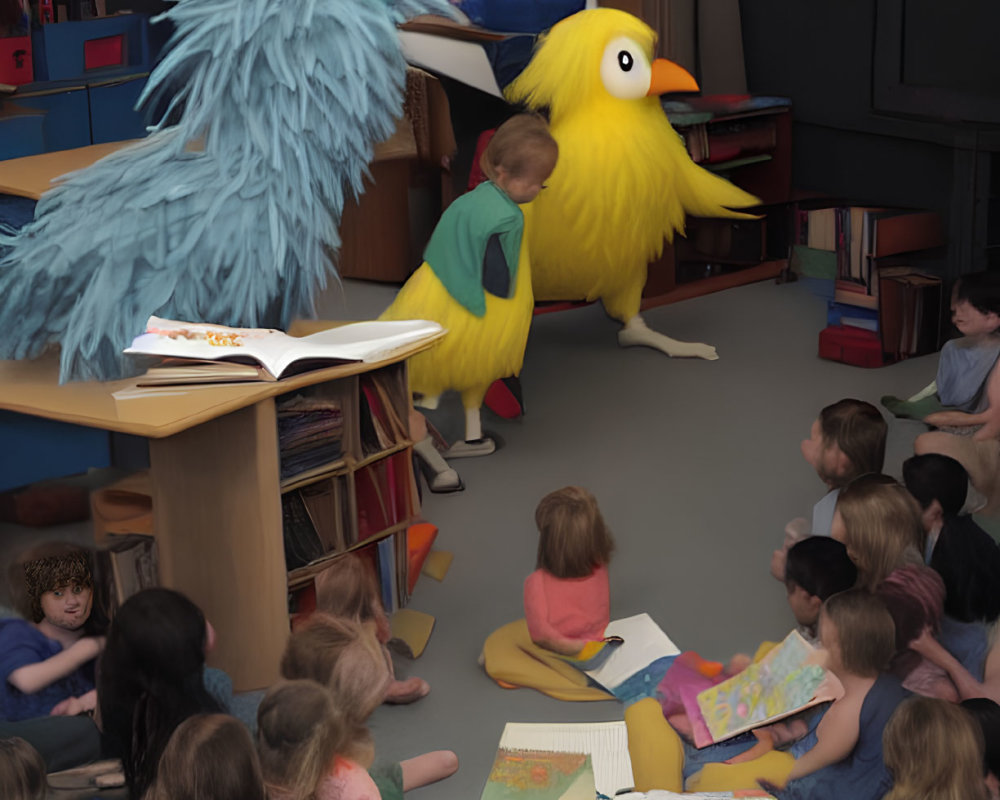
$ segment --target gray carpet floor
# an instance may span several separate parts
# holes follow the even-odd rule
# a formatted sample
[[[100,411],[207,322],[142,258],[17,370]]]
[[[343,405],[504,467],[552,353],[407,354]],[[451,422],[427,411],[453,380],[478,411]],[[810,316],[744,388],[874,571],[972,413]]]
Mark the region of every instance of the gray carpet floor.
[[[410,607],[435,615],[436,625],[425,653],[416,661],[397,660],[400,675],[422,675],[433,686],[430,695],[409,707],[382,706],[371,719],[379,757],[399,759],[440,747],[457,751],[460,771],[446,782],[411,793],[413,798],[479,798],[505,722],[621,720],[622,707],[615,702],[571,703],[556,701],[529,689],[505,690],[495,685],[476,663],[483,641],[496,627],[522,616],[522,581],[533,570],[537,537],[533,522],[535,504],[549,491],[571,483],[589,488],[596,496],[618,544],[610,569],[612,618],[648,612],[680,647],[720,660],[786,634],[794,624],[782,586],[768,575],[769,554],[781,543],[786,521],[809,513],[825,489],[798,449],[822,406],[847,396],[877,403],[882,394],[911,395],[934,379],[936,355],[870,371],[818,359],[817,335],[825,324],[825,303],[798,284],[777,285],[768,281],[654,309],[645,316],[650,326],[676,338],[709,342],[718,347],[719,361],[672,360],[651,349],[619,349],[615,324],[598,305],[535,317],[522,374],[527,414],[516,422],[484,414],[484,427],[502,438],[505,446],[491,457],[454,461],[468,488],[458,495],[424,495],[423,515],[440,528],[437,547],[454,552],[454,563],[443,582],[421,576]],[[348,282],[326,292],[322,316],[364,318],[377,313],[394,297],[394,287]],[[923,424],[891,419],[885,471],[896,476]],[[451,437],[462,434],[462,410],[456,397],[431,414],[432,421]]]
[[[468,489],[455,495],[424,494],[423,515],[440,528],[436,547],[454,552],[454,564],[442,582],[421,576],[410,607],[435,615],[436,625],[425,653],[416,661],[396,658],[398,675],[422,675],[433,686],[429,696],[410,706],[381,706],[370,721],[380,759],[400,760],[431,749],[454,749],[460,758],[460,771],[446,782],[412,792],[412,800],[479,798],[505,722],[620,720],[623,708],[615,702],[571,703],[556,701],[531,690],[504,690],[495,685],[476,663],[483,641],[496,627],[522,616],[522,580],[533,570],[537,537],[532,518],[539,498],[568,483],[588,487],[596,496],[618,544],[610,570],[613,619],[647,611],[680,647],[720,660],[787,633],[793,624],[782,586],[768,575],[769,554],[781,542],[786,521],[808,513],[825,488],[801,456],[799,445],[822,406],[848,396],[876,402],[883,393],[909,396],[934,378],[936,355],[868,371],[817,359],[817,335],[825,323],[825,303],[798,284],[777,285],[769,281],[654,309],[645,316],[650,326],[676,338],[709,342],[719,348],[719,361],[672,360],[650,349],[619,349],[616,325],[596,306],[538,316],[534,322],[522,374],[527,414],[512,422],[484,413],[484,427],[504,441],[492,457],[455,461]],[[376,315],[395,297],[395,286],[348,281],[329,287],[318,310],[327,319],[365,319]],[[41,531],[0,525],[2,561],[40,537],[89,539],[91,527],[86,523]],[[922,424],[891,420],[886,472],[897,475]],[[461,436],[463,416],[458,398],[448,398],[430,418],[448,437]]]

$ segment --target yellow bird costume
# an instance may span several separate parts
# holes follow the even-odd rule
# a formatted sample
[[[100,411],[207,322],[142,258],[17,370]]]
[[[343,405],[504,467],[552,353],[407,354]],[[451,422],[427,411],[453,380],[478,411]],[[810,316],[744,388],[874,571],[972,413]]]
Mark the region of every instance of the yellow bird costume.
[[[526,244],[532,210],[530,205],[524,205],[520,211],[524,216],[524,234],[520,239],[517,262],[511,270],[511,284],[506,297],[483,290],[484,313],[476,314],[452,294],[426,260],[406,282],[390,307],[382,314],[381,319],[429,319],[439,323],[450,332],[437,346],[411,357],[408,361],[411,391],[421,396],[419,404],[433,408],[442,392],[453,390],[459,392],[466,412],[466,441],[481,440],[479,413],[486,391],[495,380],[520,373],[533,310],[530,263]],[[484,451],[466,452],[454,448],[450,455],[479,455]],[[453,206],[461,202],[471,194],[458,199]],[[485,184],[478,191],[491,188]]]
[[[671,242],[675,231],[683,232],[686,213],[701,216],[752,217],[729,209],[757,205],[758,199],[694,163],[662,109],[658,95],[670,91],[696,91],[698,86],[685,70],[664,59],[651,60],[656,34],[638,18],[614,9],[599,8],[582,11],[557,23],[541,40],[529,65],[506,90],[507,99],[550,112],[550,132],[559,145],[559,160],[545,190],[533,204],[534,224],[526,235],[533,264],[532,282],[536,300],[601,300],[608,314],[627,325],[619,335],[621,345],[648,345],[673,355],[715,358],[714,347],[678,342],[646,328],[638,312],[649,262],[661,254],[665,239]]]

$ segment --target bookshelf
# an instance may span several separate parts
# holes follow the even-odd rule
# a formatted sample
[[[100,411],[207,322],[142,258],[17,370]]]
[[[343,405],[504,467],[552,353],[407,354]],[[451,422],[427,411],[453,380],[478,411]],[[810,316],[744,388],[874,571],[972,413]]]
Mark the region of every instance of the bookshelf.
[[[220,635],[208,662],[229,672],[238,691],[262,688],[278,679],[280,658],[289,634],[289,588],[303,576],[289,572],[284,550],[282,500],[293,491],[334,479],[344,480],[349,487],[360,471],[391,458],[400,463],[389,495],[401,510],[399,521],[366,537],[365,543],[388,542],[382,552],[393,551],[402,571],[405,553],[405,528],[420,513],[407,439],[376,452],[363,455],[353,430],[352,406],[362,375],[372,373],[402,384],[406,376],[405,358],[432,346],[434,338],[406,348],[385,361],[372,364],[353,363],[300,374],[278,382],[206,386],[166,392],[137,392],[134,380],[58,385],[58,353],[33,361],[0,361],[0,410],[146,437],[149,441],[152,527],[157,543],[160,584],[183,592],[200,606]],[[278,398],[299,391],[348,399],[344,419],[346,449],[342,463],[331,461],[310,476],[281,484],[278,427]],[[349,492],[345,514],[352,514]]]
[[[690,217],[685,221],[686,236],[677,235],[658,260],[650,264],[642,304],[644,309],[778,276],[788,266],[785,258],[773,258],[769,240],[767,206],[780,208],[791,199],[792,118],[790,103],[782,97],[707,96],[663,103],[670,122],[684,140],[692,160],[761,198],[764,216],[758,220],[706,219]]]

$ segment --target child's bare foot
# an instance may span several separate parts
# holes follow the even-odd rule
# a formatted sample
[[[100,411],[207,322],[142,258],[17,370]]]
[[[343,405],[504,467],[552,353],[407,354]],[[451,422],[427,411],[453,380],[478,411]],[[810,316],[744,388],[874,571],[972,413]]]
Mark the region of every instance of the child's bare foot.
[[[388,688],[384,702],[392,704],[409,704],[426,696],[430,690],[429,684],[424,680],[418,677],[413,677],[404,681],[394,680]]]
[[[443,750],[429,752],[401,762],[404,792],[444,779],[455,773],[459,767],[457,755],[453,751]]]

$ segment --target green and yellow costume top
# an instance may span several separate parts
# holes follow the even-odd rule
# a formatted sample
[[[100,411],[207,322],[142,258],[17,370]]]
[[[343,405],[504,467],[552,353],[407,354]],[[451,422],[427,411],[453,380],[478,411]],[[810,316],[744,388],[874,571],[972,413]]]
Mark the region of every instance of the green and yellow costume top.
[[[515,286],[524,221],[520,208],[493,182],[487,181],[459,198],[446,209],[434,231],[424,253],[424,260],[453,298],[473,315],[483,317],[486,311],[485,292],[504,298],[510,297]]]

